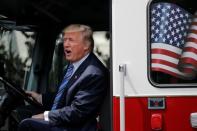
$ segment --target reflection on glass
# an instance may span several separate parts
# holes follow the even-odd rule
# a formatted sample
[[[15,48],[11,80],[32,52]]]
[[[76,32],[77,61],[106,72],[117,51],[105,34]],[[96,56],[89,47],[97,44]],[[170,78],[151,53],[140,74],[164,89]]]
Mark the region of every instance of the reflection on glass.
[[[190,2],[186,4],[186,0],[181,1],[177,0],[173,1],[169,0],[170,1],[159,1],[155,0],[150,4],[150,8],[149,13],[150,14],[149,23],[150,23],[149,32],[151,58],[151,72],[150,76],[154,83],[161,84],[166,84],[189,83],[196,83],[197,76],[196,70],[196,66],[197,56],[195,44],[197,44],[195,40],[196,32],[196,23],[195,25],[196,17],[196,7],[191,4]]]
[[[23,88],[24,81],[26,76],[27,71],[28,72],[32,62],[32,58],[31,58],[33,50],[33,48],[35,44],[35,34],[34,32],[30,32],[11,30],[6,30],[2,28],[1,27],[0,34],[0,61],[3,65],[4,70],[1,69],[0,75],[3,76],[11,81],[17,86]]]
[[[105,31],[98,31],[94,32],[93,36],[95,44],[94,51],[94,52],[103,63],[105,65],[109,68],[109,61],[110,55],[109,57],[110,53],[109,55],[110,51],[109,52],[110,44],[110,39],[109,32]]]

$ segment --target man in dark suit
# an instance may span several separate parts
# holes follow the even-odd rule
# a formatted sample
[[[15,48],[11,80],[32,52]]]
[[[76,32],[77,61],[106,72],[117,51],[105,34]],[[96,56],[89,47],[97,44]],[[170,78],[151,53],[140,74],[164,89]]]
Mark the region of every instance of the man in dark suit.
[[[52,107],[50,111],[46,111],[40,114],[35,115],[30,118],[23,120],[19,125],[18,131],[37,131],[42,130],[61,131],[96,131],[97,125],[96,118],[99,112],[100,107],[104,99],[109,83],[109,78],[108,71],[93,53],[94,41],[93,42],[92,30],[89,26],[77,24],[74,24],[69,26],[64,29],[64,43],[63,43],[65,58],[69,63],[67,71],[57,92],[55,97],[49,97],[49,95],[44,95],[38,94],[34,92],[28,92],[28,94],[44,105],[48,102],[49,98],[54,98]]]

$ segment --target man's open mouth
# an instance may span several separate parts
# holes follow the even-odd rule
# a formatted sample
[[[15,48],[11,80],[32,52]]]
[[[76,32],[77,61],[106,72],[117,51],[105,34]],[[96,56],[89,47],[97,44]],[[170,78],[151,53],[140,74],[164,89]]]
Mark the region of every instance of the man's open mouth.
[[[70,50],[66,50],[64,51],[66,55],[68,55],[72,52]]]

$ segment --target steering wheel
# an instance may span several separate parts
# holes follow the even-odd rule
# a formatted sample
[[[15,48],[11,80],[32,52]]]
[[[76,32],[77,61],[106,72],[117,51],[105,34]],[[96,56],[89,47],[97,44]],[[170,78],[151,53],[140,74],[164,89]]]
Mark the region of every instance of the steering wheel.
[[[42,104],[41,104],[35,100],[35,99],[31,97],[21,88],[17,88],[15,87],[10,83],[6,80],[4,79],[0,76],[0,81],[4,83],[7,87],[6,90],[7,93],[12,96],[14,94],[10,93],[12,92],[17,95],[21,97],[30,104],[37,107],[42,107]]]

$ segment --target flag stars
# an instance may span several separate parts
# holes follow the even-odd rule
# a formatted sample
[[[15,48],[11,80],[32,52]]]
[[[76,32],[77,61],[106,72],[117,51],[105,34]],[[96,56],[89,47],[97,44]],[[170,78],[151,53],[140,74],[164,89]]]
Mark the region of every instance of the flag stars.
[[[179,47],[180,45],[180,43],[178,41],[176,45]]]
[[[166,26],[167,25],[170,23],[167,21],[164,22]]]
[[[154,17],[150,20],[153,22],[155,22],[155,17]]]
[[[157,6],[157,9],[160,9],[161,7],[161,5],[159,3]]]
[[[170,38],[170,44],[174,43],[173,42],[172,38],[171,40]]]
[[[170,17],[170,14],[168,13],[165,14],[167,15],[165,16]]]
[[[181,33],[180,35],[179,33],[179,39],[183,38],[182,37]]]
[[[175,14],[175,10],[174,9],[170,12],[173,14]]]
[[[155,14],[156,12],[156,10],[154,8],[152,11],[152,14]]]
[[[156,15],[158,17],[160,17],[161,13],[158,12]]]
[[[170,22],[174,22],[172,21],[174,20],[171,16],[170,21]]]
[[[178,21],[178,25],[181,25],[183,23],[180,21]]]
[[[156,3],[158,4],[154,4],[152,9],[151,10],[152,15],[151,16],[151,28],[150,26],[151,34],[151,41],[154,43],[159,43],[170,44],[173,46],[175,46],[181,48],[185,43],[185,39],[187,35],[187,30],[189,29],[189,25],[191,21],[191,17],[190,14],[180,8],[178,8],[178,6],[174,4],[164,3]]]
[[[161,20],[164,21],[165,19],[164,15],[163,17],[162,15]]]
[[[160,25],[160,21],[156,21],[156,25]]]
[[[160,25],[160,29],[164,30],[162,29],[164,29],[164,25]]]
[[[189,15],[187,12],[185,15],[188,19]]]
[[[152,40],[153,39],[155,35],[152,33],[151,36]]]
[[[164,42],[166,42],[166,38],[164,36],[163,41]]]
[[[171,38],[170,37],[169,33],[167,36],[167,39]]]
[[[178,7],[176,10],[179,14],[180,10]]]
[[[175,17],[175,19],[178,19],[179,18],[176,14]]]
[[[168,33],[167,32],[166,28],[165,30],[164,28],[164,34]]]
[[[180,18],[183,18],[184,17],[183,14],[180,14]]]
[[[180,31],[177,27],[176,32],[177,33],[181,32]]]
[[[170,26],[168,28],[170,32],[172,30],[172,26]]]
[[[176,28],[177,26],[177,24],[175,23],[173,23],[173,27]]]
[[[177,37],[174,37],[174,41],[177,41]]]
[[[162,13],[165,13],[166,12],[166,8],[162,8]]]
[[[158,41],[158,39],[159,38],[155,37],[155,41]]]
[[[151,30],[154,30],[155,28],[155,26],[153,24],[151,27]]]
[[[173,32],[172,30],[171,35],[174,36],[175,34],[174,30]]]
[[[160,31],[157,29],[154,31],[157,33]]]
[[[160,33],[159,36],[161,39],[163,36],[163,34]]]

